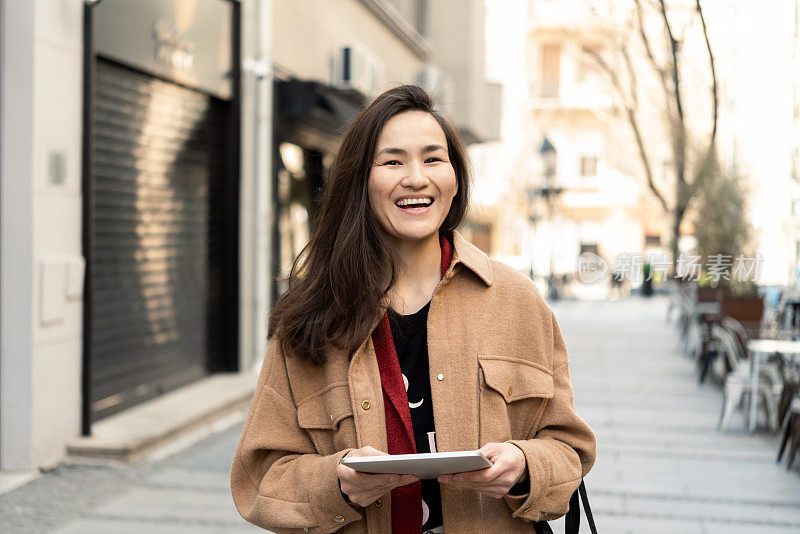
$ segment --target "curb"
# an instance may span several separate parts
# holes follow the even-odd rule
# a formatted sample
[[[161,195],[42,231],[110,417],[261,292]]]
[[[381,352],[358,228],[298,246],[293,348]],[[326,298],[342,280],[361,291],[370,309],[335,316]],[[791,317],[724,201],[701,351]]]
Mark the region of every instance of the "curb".
[[[246,408],[252,399],[258,376],[252,374],[226,373],[215,374],[102,420],[92,425],[92,435],[75,438],[67,442],[67,455],[74,458],[91,458],[121,461],[127,463],[134,462],[150,451],[223,416]]]

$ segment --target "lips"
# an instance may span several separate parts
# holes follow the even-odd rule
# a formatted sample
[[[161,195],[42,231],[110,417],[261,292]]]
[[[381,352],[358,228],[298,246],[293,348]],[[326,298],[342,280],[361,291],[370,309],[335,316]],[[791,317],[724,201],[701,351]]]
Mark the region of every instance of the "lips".
[[[428,212],[433,203],[432,198],[430,204],[426,205],[415,204],[411,204],[404,206],[395,206],[403,212],[407,214],[414,215],[419,215],[424,214]]]
[[[421,206],[426,207],[432,205],[434,201],[433,197],[427,196],[406,196],[400,198],[395,201],[395,205],[402,208],[417,206]]]

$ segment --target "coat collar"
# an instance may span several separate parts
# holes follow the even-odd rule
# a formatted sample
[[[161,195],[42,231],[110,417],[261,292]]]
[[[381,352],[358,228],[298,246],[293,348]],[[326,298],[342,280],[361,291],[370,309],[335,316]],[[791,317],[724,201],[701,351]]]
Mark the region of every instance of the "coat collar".
[[[454,254],[450,269],[453,269],[457,263],[462,263],[476,274],[487,286],[491,286],[493,279],[493,271],[491,263],[487,254],[470,242],[465,239],[456,229],[452,231],[453,238]]]
[[[453,255],[450,264],[443,277],[448,279],[453,276],[455,266],[460,263],[467,267],[477,275],[487,286],[491,286],[493,279],[493,269],[488,255],[476,246],[464,238],[457,230],[452,230]],[[384,295],[381,301],[383,314],[374,318],[370,331],[374,331],[376,327],[380,324],[383,315],[389,306],[389,295]],[[361,345],[358,350],[362,350],[366,345],[369,339],[369,336]]]

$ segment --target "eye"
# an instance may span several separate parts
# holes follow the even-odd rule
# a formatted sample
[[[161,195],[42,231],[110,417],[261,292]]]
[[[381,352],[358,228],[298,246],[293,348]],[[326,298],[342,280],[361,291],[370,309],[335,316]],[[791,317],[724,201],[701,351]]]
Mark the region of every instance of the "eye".
[[[443,161],[440,157],[432,156],[434,157],[430,157],[425,160],[426,163],[430,161]]]
[[[382,164],[385,165],[396,165],[394,164],[400,165],[401,163],[397,160],[391,160],[384,163]]]

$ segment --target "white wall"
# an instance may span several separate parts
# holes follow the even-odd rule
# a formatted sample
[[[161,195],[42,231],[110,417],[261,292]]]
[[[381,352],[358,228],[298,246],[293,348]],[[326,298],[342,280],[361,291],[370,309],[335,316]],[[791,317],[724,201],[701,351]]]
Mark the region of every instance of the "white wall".
[[[239,356],[240,370],[246,372],[253,365],[260,366],[266,351],[266,330],[269,308],[271,284],[268,279],[268,254],[271,249],[272,221],[271,181],[272,89],[273,78],[269,68],[271,61],[271,0],[248,0],[242,3],[242,58],[243,66],[241,103],[242,107],[241,136],[240,223],[240,265]]]
[[[64,440],[80,432],[83,268],[81,245],[81,203],[82,23],[83,3],[78,0],[4,0],[3,41],[5,59],[2,82],[2,332],[2,418],[0,422],[0,465],[4,469],[23,469],[54,464],[62,457]],[[50,181],[51,159],[60,159],[63,165],[59,184]]]
[[[34,4],[22,1],[2,0],[0,19],[1,52],[0,79],[0,193],[0,409],[0,469],[29,469],[30,463],[32,377],[31,364],[32,340],[32,238],[31,234],[32,206],[32,189],[29,185],[32,165],[33,99],[31,90],[33,83],[33,35]]]

